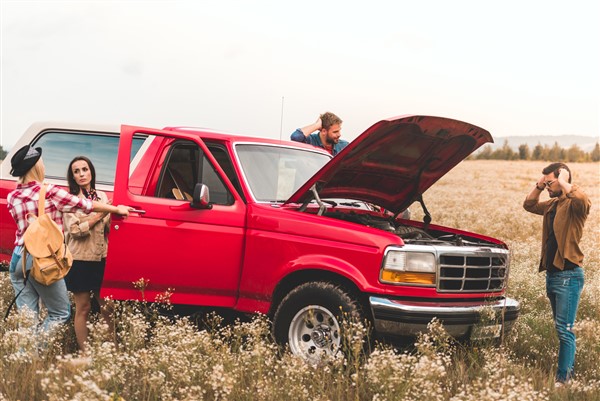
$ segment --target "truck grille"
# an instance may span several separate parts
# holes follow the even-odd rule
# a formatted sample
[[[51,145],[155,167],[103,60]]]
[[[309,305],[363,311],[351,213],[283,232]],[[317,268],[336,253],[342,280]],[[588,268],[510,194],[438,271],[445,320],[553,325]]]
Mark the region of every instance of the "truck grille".
[[[507,278],[508,260],[507,256],[495,254],[487,256],[478,255],[462,255],[440,254],[440,268],[437,288],[439,292],[495,292],[504,289]]]

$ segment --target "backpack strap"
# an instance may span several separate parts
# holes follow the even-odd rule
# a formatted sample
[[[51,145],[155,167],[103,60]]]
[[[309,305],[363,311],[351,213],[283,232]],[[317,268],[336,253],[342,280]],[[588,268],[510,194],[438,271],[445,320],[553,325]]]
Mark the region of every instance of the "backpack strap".
[[[5,314],[4,319],[6,321],[8,317],[13,306],[14,306],[17,299],[22,292],[25,288],[26,287],[29,275],[29,271],[26,271],[26,251],[24,246],[22,256],[23,262],[22,267],[23,265],[24,283],[23,288],[18,292],[10,303]]]
[[[26,281],[26,259],[27,251],[25,247],[26,246],[23,246],[22,257],[22,267],[23,275],[25,278]]]
[[[47,184],[43,183],[40,186],[38,205],[38,214],[37,219],[45,213],[45,197],[47,190]],[[23,275],[26,281],[27,276],[26,271],[26,258],[27,250],[24,244],[23,246],[23,255],[22,257],[23,263],[22,262]]]
[[[39,194],[38,209],[38,217],[39,217],[45,213],[45,197],[47,189],[47,184],[43,183],[40,188]]]
[[[27,283],[28,275],[28,273],[26,277],[25,275],[24,286],[21,290],[20,290],[18,294],[15,295],[15,296],[9,305],[5,314],[4,319],[6,321],[9,315],[12,308],[15,304],[18,297],[22,292],[25,288]]]

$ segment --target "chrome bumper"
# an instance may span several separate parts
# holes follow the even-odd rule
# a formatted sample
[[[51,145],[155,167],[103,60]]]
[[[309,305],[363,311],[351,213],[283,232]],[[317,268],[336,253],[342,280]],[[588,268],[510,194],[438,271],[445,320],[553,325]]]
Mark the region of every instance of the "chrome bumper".
[[[470,337],[472,328],[481,323],[481,312],[486,309],[491,308],[495,314],[496,324],[504,322],[504,331],[510,330],[520,311],[520,303],[512,298],[507,298],[486,303],[480,301],[474,302],[416,302],[372,296],[369,299],[374,321],[375,330],[378,334],[398,336],[415,336],[420,332],[427,331],[427,325],[434,317],[443,323],[444,327],[449,334],[457,338]]]

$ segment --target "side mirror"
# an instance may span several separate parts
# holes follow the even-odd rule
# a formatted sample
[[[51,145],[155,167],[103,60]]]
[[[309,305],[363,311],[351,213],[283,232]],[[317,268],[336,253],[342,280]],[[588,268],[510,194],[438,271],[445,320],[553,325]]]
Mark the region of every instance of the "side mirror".
[[[192,208],[201,209],[211,209],[213,204],[210,204],[209,188],[204,184],[198,182],[195,186],[194,191],[190,205]]]

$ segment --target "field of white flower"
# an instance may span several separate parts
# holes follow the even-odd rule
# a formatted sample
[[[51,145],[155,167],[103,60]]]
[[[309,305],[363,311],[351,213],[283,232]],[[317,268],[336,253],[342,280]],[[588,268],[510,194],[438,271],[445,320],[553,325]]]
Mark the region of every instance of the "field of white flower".
[[[187,319],[172,320],[138,311],[146,305],[119,303],[116,310],[117,344],[111,343],[107,327],[100,320],[91,324],[91,363],[77,363],[73,328],[68,327],[51,339],[46,349],[38,352],[31,316],[13,313],[7,321],[0,321],[0,400],[274,400],[390,400],[438,400],[443,401],[478,400],[600,400],[600,198],[600,167],[598,163],[570,164],[575,180],[592,199],[592,211],[586,225],[582,247],[586,256],[584,267],[586,282],[576,325],[577,343],[576,379],[568,386],[555,390],[553,383],[558,345],[545,292],[544,275],[537,272],[542,218],[523,211],[522,202],[541,174],[545,162],[464,161],[425,194],[424,198],[436,224],[446,225],[499,238],[508,243],[513,255],[508,294],[521,302],[523,312],[513,330],[500,347],[489,344],[470,345],[453,343],[437,321],[411,346],[401,348],[379,345],[368,355],[364,355],[359,339],[363,330],[359,324],[351,324],[347,333],[345,355],[318,366],[308,365],[275,346],[270,337],[268,319],[260,316],[251,321],[224,325],[218,316],[208,315],[200,328]],[[0,273],[0,309],[3,313],[13,295],[7,273]],[[422,216],[418,205],[412,205],[413,219]]]

